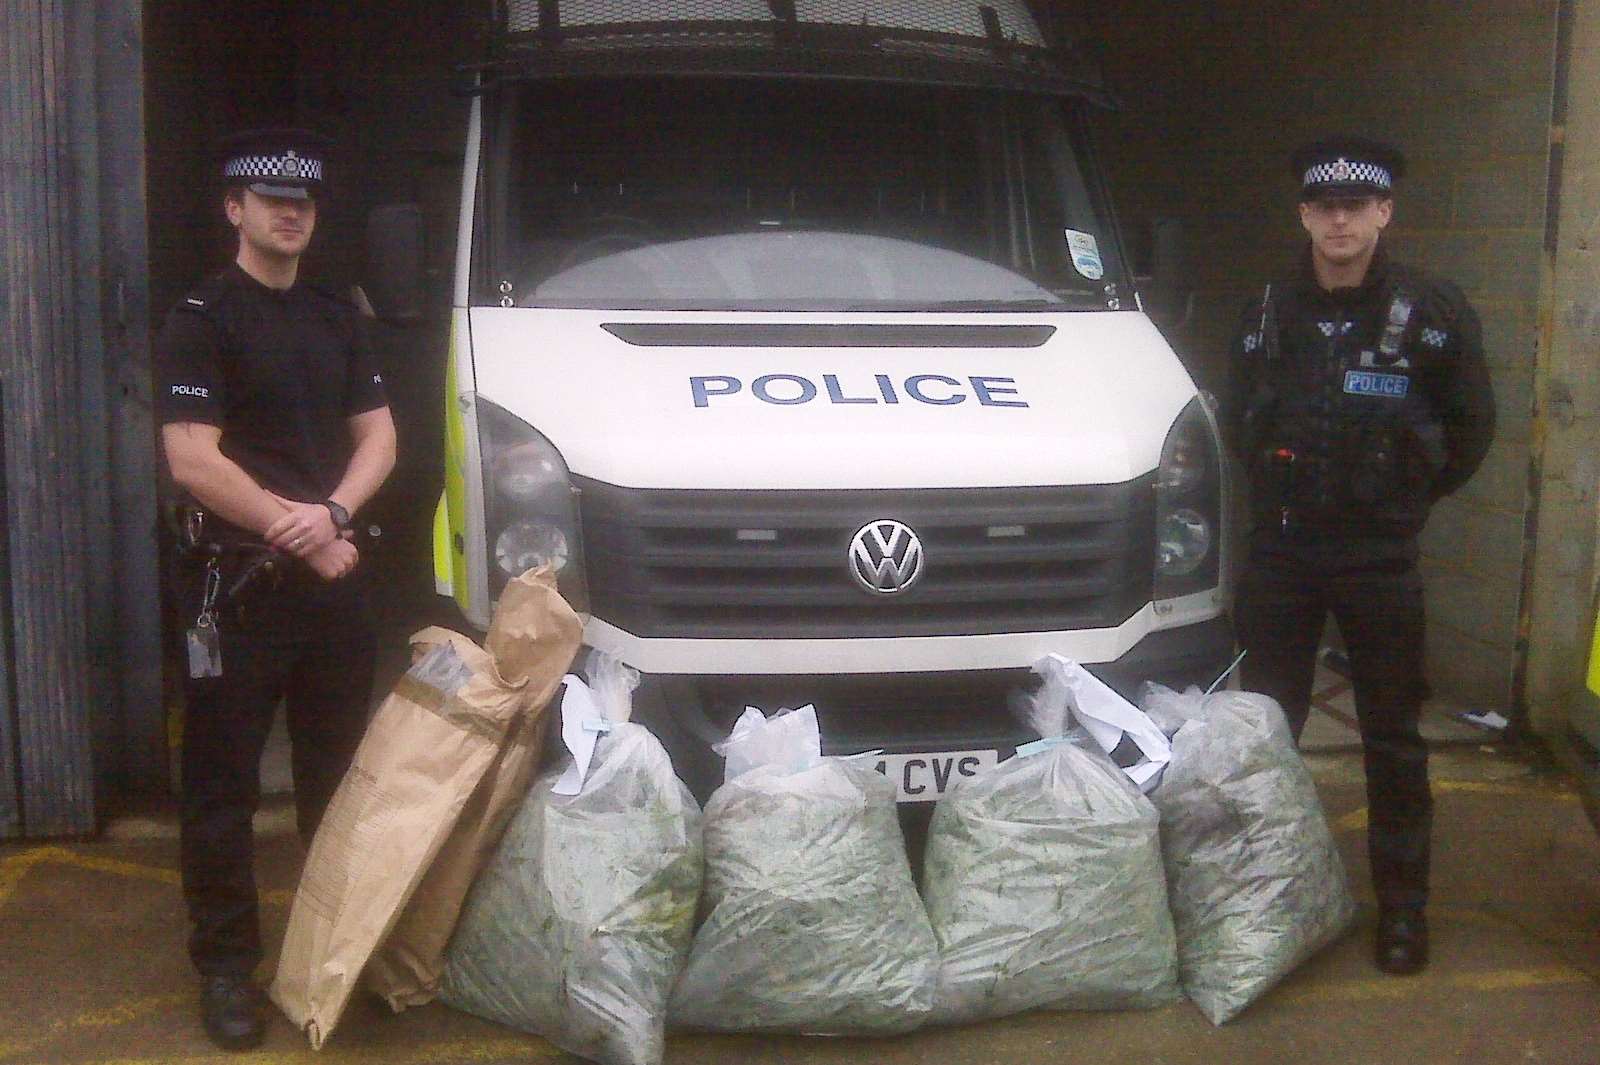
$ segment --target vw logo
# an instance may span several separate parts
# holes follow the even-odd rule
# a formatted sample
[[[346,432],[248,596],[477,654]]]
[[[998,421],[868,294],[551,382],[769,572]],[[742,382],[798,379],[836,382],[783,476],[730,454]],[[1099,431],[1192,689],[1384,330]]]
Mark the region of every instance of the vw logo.
[[[854,580],[868,592],[879,595],[891,595],[906,591],[919,580],[924,570],[925,557],[920,539],[908,526],[896,520],[878,519],[866,524],[853,535],[849,550],[849,567]]]

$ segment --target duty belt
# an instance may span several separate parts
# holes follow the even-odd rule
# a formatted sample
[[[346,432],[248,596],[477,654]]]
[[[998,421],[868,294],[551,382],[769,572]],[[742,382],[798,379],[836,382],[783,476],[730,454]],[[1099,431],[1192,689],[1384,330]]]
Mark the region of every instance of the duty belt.
[[[174,507],[173,516],[180,551],[185,558],[203,561],[206,566],[209,584],[217,581],[216,605],[220,607],[238,600],[248,589],[258,586],[275,588],[283,574],[282,554],[266,542],[209,537],[206,533],[208,512],[192,504],[179,504]],[[219,586],[224,565],[241,567],[225,589]]]

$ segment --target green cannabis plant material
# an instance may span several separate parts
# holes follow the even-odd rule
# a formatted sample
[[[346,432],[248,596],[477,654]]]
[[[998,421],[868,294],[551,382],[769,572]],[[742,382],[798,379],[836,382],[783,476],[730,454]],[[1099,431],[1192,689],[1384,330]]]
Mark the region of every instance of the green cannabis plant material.
[[[705,922],[696,935],[689,960],[672,998],[673,1024],[709,1030],[871,1035],[904,1032],[925,1022],[931,1007],[938,958],[933,936],[911,875],[896,812],[893,785],[862,760],[823,758],[803,769],[761,764],[725,783],[709,800],[706,810]]]
[[[665,751],[643,726],[624,722],[600,739],[582,792],[568,798],[552,793],[560,772],[540,777],[510,824],[497,854],[476,884],[449,949],[441,999],[454,1007],[542,1036],[566,1050],[605,1065],[658,1065],[663,1055],[663,1031],[668,997],[688,951],[702,878],[701,810],[674,773]]]
[[[1356,912],[1346,874],[1310,775],[1293,744],[1277,703],[1265,696],[1227,691],[1204,697],[1196,690],[1180,696],[1156,688],[1145,695],[1163,704],[1163,714],[1183,721],[1173,736],[1172,760],[1152,797],[1161,815],[1161,836],[1185,992],[1215,1025],[1228,1021],[1350,926]]]
[[[1063,743],[1039,753],[1016,757],[960,785],[938,802],[930,828],[924,874],[924,897],[942,957],[933,1019],[940,1023],[959,1023],[1035,1009],[1110,1009],[1150,1007],[1179,999],[1176,944],[1163,871],[1156,809],[1114,764],[1099,753]]]

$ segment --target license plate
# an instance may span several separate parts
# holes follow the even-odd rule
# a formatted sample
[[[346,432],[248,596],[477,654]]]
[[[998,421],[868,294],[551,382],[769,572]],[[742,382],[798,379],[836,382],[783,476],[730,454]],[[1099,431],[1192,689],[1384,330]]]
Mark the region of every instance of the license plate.
[[[879,755],[874,766],[895,785],[898,802],[929,802],[937,800],[959,780],[973,777],[1000,762],[1000,751],[978,750]]]

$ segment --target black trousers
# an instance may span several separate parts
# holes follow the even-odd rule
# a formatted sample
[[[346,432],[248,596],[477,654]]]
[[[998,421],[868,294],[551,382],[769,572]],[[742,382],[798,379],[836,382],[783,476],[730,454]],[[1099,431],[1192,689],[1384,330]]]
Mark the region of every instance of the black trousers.
[[[1257,538],[1236,593],[1236,632],[1247,655],[1241,669],[1243,687],[1270,695],[1283,706],[1297,741],[1309,714],[1316,655],[1327,614],[1332,613],[1346,642],[1364,756],[1368,805],[1368,845],[1374,891],[1381,907],[1420,909],[1427,902],[1432,804],[1427,767],[1427,747],[1419,732],[1419,716],[1427,688],[1423,675],[1425,623],[1422,586],[1414,540],[1346,541],[1331,539],[1292,541]]]
[[[260,801],[260,761],[277,703],[284,702],[289,733],[298,831],[308,845],[326,806],[349,765],[364,730],[373,680],[375,639],[360,572],[330,585],[303,571],[275,590],[250,596],[241,610],[226,609],[219,618],[222,676],[187,680],[182,753],[181,864],[183,890],[191,921],[190,957],[202,975],[250,975],[262,959],[254,859],[252,820]],[[177,578],[177,604],[189,625],[199,611],[199,568],[188,564]]]

